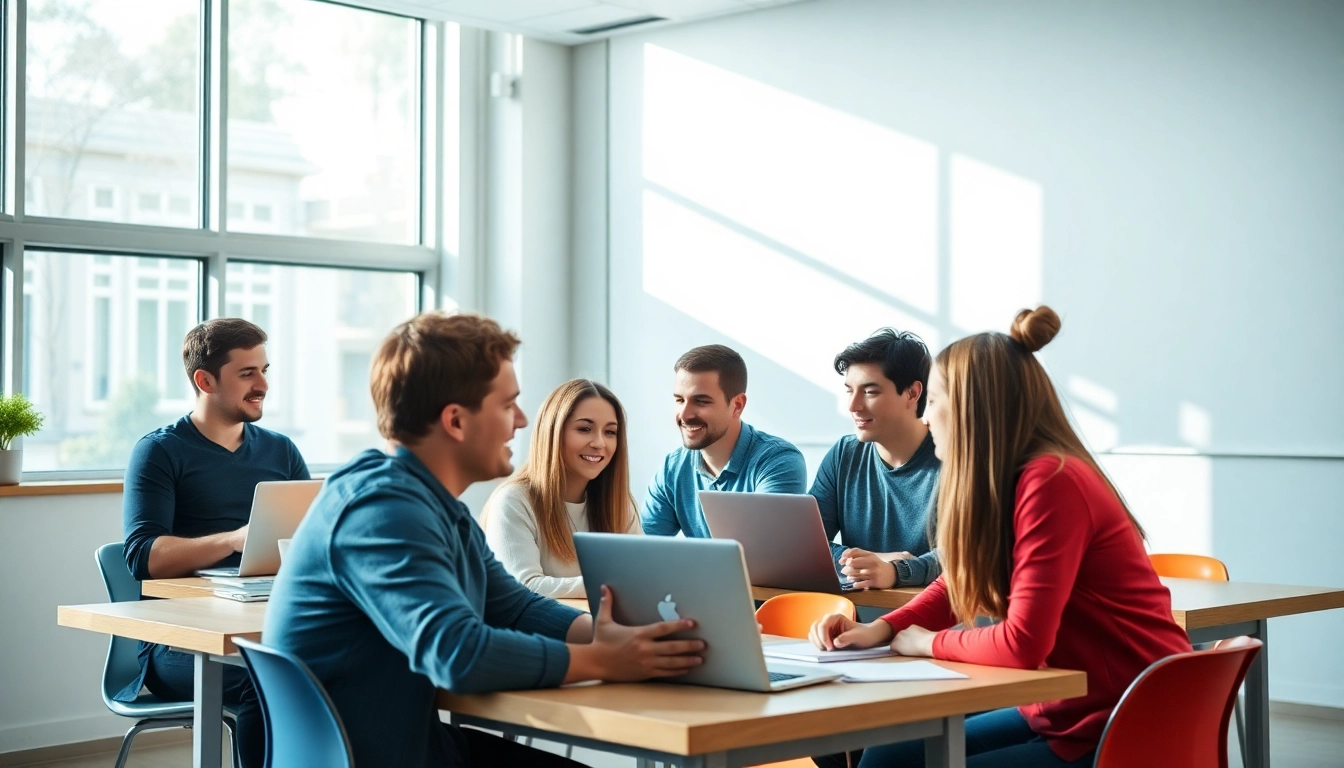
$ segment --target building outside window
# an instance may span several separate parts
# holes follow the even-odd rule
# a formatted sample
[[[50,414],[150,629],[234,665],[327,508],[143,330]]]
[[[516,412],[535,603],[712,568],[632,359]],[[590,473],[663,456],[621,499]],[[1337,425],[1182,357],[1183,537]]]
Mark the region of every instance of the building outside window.
[[[218,295],[217,315],[246,317],[266,329],[273,376],[261,426],[290,435],[313,466],[338,464],[379,443],[367,383],[370,356],[391,327],[419,311],[424,275],[440,263],[436,249],[420,243],[420,133],[428,129],[420,86],[422,24],[418,20],[311,0],[231,0],[227,106],[227,197],[202,200],[200,183],[209,159],[202,154],[200,3],[195,0],[139,0],[133,15],[120,0],[29,0],[27,23],[23,215],[0,225],[0,249],[23,240],[22,332],[17,338],[23,373],[16,381],[48,418],[43,431],[25,440],[25,472],[118,471],[138,437],[189,412],[195,397],[180,355],[185,331],[207,318]],[[40,218],[59,235],[61,221],[95,222],[109,233],[107,250],[89,247],[87,236],[65,244],[24,236],[28,218]],[[323,265],[333,239],[369,242],[365,264]],[[226,229],[288,242],[274,249],[254,238],[237,247],[206,226],[212,207],[224,207]],[[456,27],[439,24],[443,38],[455,42]],[[455,123],[456,103],[449,103],[445,123]],[[445,54],[443,67],[455,72],[457,63]]]

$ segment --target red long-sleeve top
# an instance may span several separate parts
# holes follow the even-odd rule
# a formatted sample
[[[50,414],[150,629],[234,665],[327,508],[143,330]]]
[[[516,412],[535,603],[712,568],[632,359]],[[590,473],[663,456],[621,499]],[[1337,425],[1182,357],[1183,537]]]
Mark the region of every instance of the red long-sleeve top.
[[[1019,707],[1032,730],[1045,737],[1053,752],[1064,760],[1077,760],[1096,747],[1110,713],[1127,687],[1152,662],[1172,654],[1192,650],[1185,632],[1172,620],[1169,591],[1159,581],[1144,550],[1143,542],[1118,499],[1098,473],[1080,460],[1045,456],[1029,461],[1018,478],[1014,512],[1014,542],[1006,619],[989,627],[955,630],[943,576],[907,605],[883,617],[897,633],[913,625],[936,631],[932,654],[937,659],[1028,669],[1047,667],[1086,671],[1088,693],[1081,697]]]

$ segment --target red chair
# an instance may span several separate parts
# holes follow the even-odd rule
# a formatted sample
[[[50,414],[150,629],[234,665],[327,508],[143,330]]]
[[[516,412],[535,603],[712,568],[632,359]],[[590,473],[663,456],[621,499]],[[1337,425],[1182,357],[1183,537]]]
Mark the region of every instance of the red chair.
[[[1167,577],[1197,579],[1209,581],[1230,581],[1229,570],[1223,562],[1210,556],[1192,554],[1158,553],[1149,556],[1155,571],[1160,577]],[[1246,761],[1245,726],[1241,700],[1239,695],[1234,703],[1234,715],[1237,726],[1237,738],[1243,765]]]
[[[1153,663],[1131,684],[1116,706],[1101,737],[1094,768],[1227,768],[1228,717],[1244,677],[1262,642],[1245,636],[1222,641],[1212,649],[1172,655]]]

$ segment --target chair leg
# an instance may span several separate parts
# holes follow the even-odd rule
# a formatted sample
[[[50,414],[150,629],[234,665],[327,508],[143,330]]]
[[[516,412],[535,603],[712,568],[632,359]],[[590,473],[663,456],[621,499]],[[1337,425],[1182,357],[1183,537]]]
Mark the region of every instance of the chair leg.
[[[152,720],[143,720],[138,722],[127,731],[123,739],[115,765],[115,768],[123,768],[129,754],[134,739],[137,734],[143,730],[159,727],[159,724]]]
[[[1246,765],[1247,752],[1246,741],[1246,733],[1243,708],[1239,691],[1234,701],[1234,716],[1237,732],[1237,739],[1242,760],[1242,766]]]
[[[236,724],[230,717],[224,717],[223,723],[229,735],[231,762],[232,768],[242,768],[241,760],[239,752],[239,743]]]

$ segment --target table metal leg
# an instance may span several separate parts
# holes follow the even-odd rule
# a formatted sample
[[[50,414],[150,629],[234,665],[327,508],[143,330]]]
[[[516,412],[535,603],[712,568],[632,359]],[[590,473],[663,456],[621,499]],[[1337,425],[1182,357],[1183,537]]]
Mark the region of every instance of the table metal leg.
[[[1268,620],[1255,621],[1256,629],[1251,635],[1262,642],[1263,646],[1248,670],[1245,680],[1245,720],[1244,729],[1246,768],[1270,768],[1269,679],[1269,645],[1267,637]]]
[[[926,768],[965,768],[965,732],[964,715],[955,715],[943,719],[943,733],[938,736],[930,736],[925,739]]]
[[[222,732],[223,665],[210,659],[207,654],[194,654],[194,687],[195,699],[193,730],[193,767],[198,768],[221,768]]]

